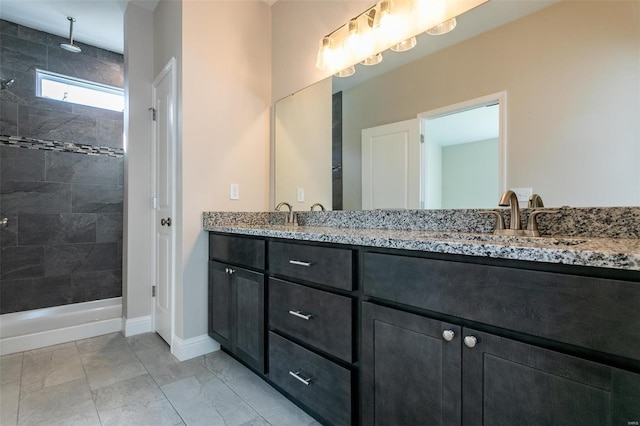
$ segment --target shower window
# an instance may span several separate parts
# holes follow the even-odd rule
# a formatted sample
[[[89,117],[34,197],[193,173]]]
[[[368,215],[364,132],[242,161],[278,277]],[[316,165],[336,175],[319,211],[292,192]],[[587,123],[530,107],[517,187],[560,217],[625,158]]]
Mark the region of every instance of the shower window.
[[[76,78],[38,69],[36,72],[36,95],[40,97],[105,109],[122,112],[124,109],[124,93],[122,89],[86,80]]]

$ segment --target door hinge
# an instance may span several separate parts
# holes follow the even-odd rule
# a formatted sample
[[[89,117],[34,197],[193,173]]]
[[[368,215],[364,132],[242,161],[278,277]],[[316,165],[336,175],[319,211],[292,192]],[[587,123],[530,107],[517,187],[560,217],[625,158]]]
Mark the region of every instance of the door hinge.
[[[158,202],[157,197],[152,197],[152,207],[153,209],[157,209],[158,205]]]
[[[423,143],[424,143],[424,135],[422,134],[420,134],[420,142]]]
[[[156,286],[154,286],[156,285],[152,286],[152,297],[155,297],[156,295]]]
[[[155,108],[151,107],[147,109],[151,111],[152,111],[152,120],[155,121],[156,121],[156,116],[157,110]]]

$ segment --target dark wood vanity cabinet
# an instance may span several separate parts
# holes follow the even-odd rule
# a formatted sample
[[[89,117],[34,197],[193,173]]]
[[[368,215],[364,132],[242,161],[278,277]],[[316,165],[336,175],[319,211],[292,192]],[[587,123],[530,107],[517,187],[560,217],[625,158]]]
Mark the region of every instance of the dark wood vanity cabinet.
[[[613,355],[624,354],[635,361],[640,360],[640,353],[632,351],[638,341],[626,340],[633,335],[640,337],[638,303],[640,299],[640,284],[633,282],[552,273],[376,253],[364,253],[364,291],[370,301],[363,303],[362,332],[361,402],[363,425],[408,424],[450,425],[625,425],[640,421],[640,374],[525,342],[461,325],[467,323],[502,328],[506,334],[517,336],[513,330],[560,342],[581,343],[581,348],[598,349]],[[451,324],[428,317],[448,317],[454,313]],[[392,302],[394,308],[376,305]],[[563,335],[572,330],[578,335]]]
[[[324,424],[397,425],[632,425],[640,423],[640,274],[574,267],[531,264],[525,262],[418,253],[410,251],[350,247],[211,233],[209,272],[209,335]]]
[[[265,373],[265,324],[264,320],[265,304],[265,276],[263,272],[250,270],[237,265],[245,265],[264,268],[264,241],[239,237],[229,237],[217,235],[210,235],[210,247],[215,249],[210,250],[210,260],[214,255],[218,258],[230,262],[209,261],[208,307],[209,317],[209,335],[253,368],[261,373]],[[262,259],[263,264],[256,263],[255,259]],[[220,250],[220,245],[227,248]]]

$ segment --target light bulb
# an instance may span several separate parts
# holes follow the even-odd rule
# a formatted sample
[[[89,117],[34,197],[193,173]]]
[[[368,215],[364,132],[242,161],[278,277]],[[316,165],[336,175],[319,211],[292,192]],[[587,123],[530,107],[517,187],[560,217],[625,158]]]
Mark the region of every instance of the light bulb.
[[[323,70],[333,67],[334,63],[334,50],[333,50],[331,37],[326,36],[321,39],[316,62],[316,67]]]
[[[381,53],[377,53],[377,54],[371,56],[362,61],[361,64],[366,66],[370,66],[378,64],[383,61],[383,57]]]
[[[350,66],[336,73],[335,72],[335,76],[340,77],[348,77],[354,74],[355,72],[355,68],[354,66]]]
[[[402,52],[407,51],[411,49],[416,46],[417,42],[417,41],[415,37],[411,37],[395,45],[390,48],[393,51],[398,52]]]
[[[456,27],[457,23],[456,18],[452,18],[441,23],[427,30],[426,33],[432,35],[442,35],[447,33],[451,31]]]

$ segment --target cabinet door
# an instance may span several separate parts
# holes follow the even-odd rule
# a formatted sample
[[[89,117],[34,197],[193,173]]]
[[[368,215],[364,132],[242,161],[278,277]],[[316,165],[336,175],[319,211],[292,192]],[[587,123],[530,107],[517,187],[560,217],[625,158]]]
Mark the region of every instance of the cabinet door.
[[[227,272],[228,266],[219,262],[209,261],[209,291],[208,295],[209,311],[209,335],[224,347],[231,350],[233,333],[232,326],[232,289],[230,280],[230,276]]]
[[[593,426],[638,424],[640,420],[640,375],[549,350],[465,328],[463,332],[465,344],[463,350],[463,417],[465,425],[510,425],[534,425]],[[476,342],[468,342],[467,337],[474,337]]]
[[[362,303],[362,360],[361,377],[362,425],[459,425],[461,421],[461,350],[460,327],[434,320],[368,303]],[[452,341],[447,341],[442,337],[445,330],[453,331]]]
[[[237,355],[254,368],[262,373],[264,372],[264,340],[265,336],[264,317],[264,274],[233,267],[231,276],[235,299],[235,339],[234,350]]]

